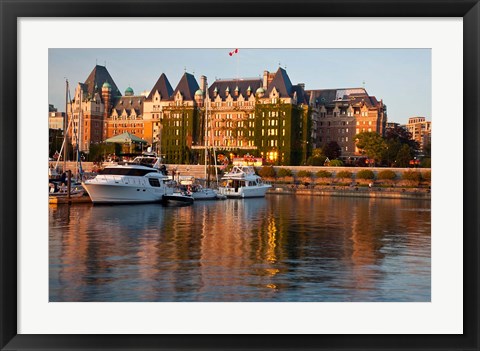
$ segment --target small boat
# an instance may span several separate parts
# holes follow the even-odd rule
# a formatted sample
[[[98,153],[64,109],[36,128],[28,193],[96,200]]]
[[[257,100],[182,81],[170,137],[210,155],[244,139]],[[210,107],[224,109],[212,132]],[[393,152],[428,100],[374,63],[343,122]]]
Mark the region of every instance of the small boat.
[[[193,204],[194,200],[194,198],[190,195],[178,192],[173,192],[175,193],[164,195],[163,198],[163,202],[166,204],[184,205],[188,205]]]
[[[49,184],[49,197],[68,197],[68,190],[66,185],[58,185],[58,183],[52,180]],[[82,183],[73,183],[71,184],[70,193],[70,197],[80,197],[84,195],[85,191],[81,184]]]
[[[199,184],[194,184],[186,189],[189,191],[194,199],[197,200],[212,200],[225,199],[226,197],[218,193],[218,191],[214,189],[210,188],[206,188],[202,186]]]
[[[251,166],[234,166],[232,170],[224,175],[221,179],[222,183],[219,189],[219,193],[228,197],[229,198],[241,198],[264,197],[268,189],[271,188],[271,184],[268,184],[262,181],[261,177],[255,174],[254,168]]]
[[[146,153],[141,156],[136,157],[132,162],[108,166],[104,169],[93,179],[85,180],[82,184],[94,204],[105,203],[143,203],[162,202],[165,195],[172,195],[174,191],[173,187],[169,187],[169,178],[166,174],[166,167],[159,162],[162,160],[153,153]]]

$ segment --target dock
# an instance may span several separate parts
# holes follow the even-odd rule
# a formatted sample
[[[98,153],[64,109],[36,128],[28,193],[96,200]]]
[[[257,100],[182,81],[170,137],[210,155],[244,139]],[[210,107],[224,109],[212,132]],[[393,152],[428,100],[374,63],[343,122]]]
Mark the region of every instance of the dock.
[[[67,198],[69,197],[57,197],[49,196],[49,204],[56,204],[54,205],[63,204],[71,204],[88,203],[92,203],[92,202],[89,196],[73,197]]]

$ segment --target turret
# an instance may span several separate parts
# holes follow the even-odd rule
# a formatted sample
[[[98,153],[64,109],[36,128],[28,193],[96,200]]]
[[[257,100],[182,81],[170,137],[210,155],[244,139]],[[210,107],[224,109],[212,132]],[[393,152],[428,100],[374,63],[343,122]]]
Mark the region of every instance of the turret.
[[[108,118],[108,115],[111,108],[111,86],[107,81],[103,84],[102,89],[102,98],[104,105],[104,115],[103,113],[104,118]]]

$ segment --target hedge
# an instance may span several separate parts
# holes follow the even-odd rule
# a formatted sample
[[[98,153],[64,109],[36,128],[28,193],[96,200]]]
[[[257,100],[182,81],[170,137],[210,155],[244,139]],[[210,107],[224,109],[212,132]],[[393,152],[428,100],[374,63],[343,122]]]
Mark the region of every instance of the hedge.
[[[421,173],[420,173],[416,171],[407,171],[402,174],[402,179],[405,180],[414,181],[419,182],[421,179]]]
[[[361,179],[368,180],[374,179],[375,176],[374,175],[373,171],[369,170],[361,170],[357,172],[356,177],[357,179]]]
[[[324,170],[321,170],[316,173],[316,177],[321,178],[330,178],[332,177],[332,173]]]
[[[312,172],[310,171],[305,170],[301,170],[297,172],[297,177],[310,177],[312,176]]]
[[[346,171],[341,171],[336,174],[337,179],[338,178],[352,178],[352,172]]]
[[[274,170],[273,166],[263,166],[258,172],[258,174],[262,177],[275,177],[275,168]]]
[[[279,168],[277,172],[277,177],[285,177],[292,176],[292,171],[290,169],[284,168]]]
[[[390,170],[383,170],[378,173],[377,178],[381,180],[393,180],[396,178],[396,174],[394,171]]]

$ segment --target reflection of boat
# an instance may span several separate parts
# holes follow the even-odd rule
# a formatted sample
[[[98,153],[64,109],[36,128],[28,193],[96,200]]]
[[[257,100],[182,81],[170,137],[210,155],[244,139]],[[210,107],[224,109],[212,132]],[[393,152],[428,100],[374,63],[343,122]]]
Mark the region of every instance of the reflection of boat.
[[[130,163],[107,166],[94,178],[86,181],[82,184],[90,196],[93,203],[135,203],[158,202],[162,201],[164,195],[169,195],[173,194],[173,188],[168,186],[169,178],[165,173],[164,166],[160,166],[160,158],[153,154],[146,154],[137,157]]]
[[[256,175],[253,167],[249,166],[234,166],[233,169],[222,177],[222,183],[219,189],[219,193],[228,197],[239,198],[260,197],[264,197],[266,192],[272,185],[263,182],[260,176]]]

